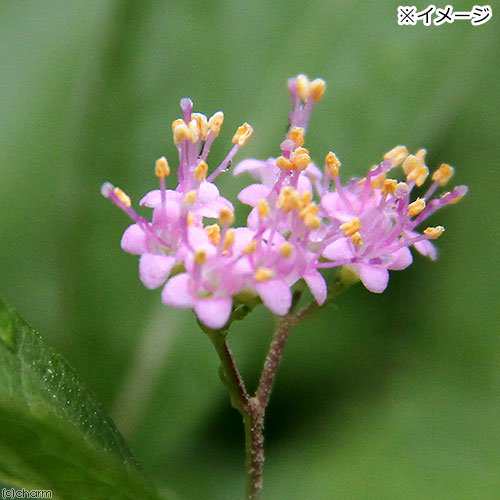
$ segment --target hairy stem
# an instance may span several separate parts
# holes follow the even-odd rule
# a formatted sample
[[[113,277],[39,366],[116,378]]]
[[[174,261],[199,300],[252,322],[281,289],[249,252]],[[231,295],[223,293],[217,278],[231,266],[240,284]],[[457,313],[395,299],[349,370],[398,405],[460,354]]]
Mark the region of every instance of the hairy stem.
[[[223,331],[217,331],[205,330],[215,348],[221,363],[221,377],[228,390],[233,407],[239,411],[242,416],[245,430],[245,449],[247,480],[246,500],[260,500],[263,483],[263,472],[265,456],[264,449],[264,421],[272,390],[290,332],[292,327],[320,308],[315,301],[296,312],[291,312],[278,320],[278,324],[269,347],[256,391],[254,396],[250,396],[247,390],[231,351],[226,341],[227,329]],[[341,273],[331,285],[326,302],[330,302],[347,288],[357,281],[351,274]]]

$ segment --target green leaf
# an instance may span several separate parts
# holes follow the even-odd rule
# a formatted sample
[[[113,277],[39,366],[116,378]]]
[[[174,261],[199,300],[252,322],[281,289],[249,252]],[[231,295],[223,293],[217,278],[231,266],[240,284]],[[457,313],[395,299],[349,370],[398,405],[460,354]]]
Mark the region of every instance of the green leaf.
[[[39,335],[10,308],[0,301],[0,482],[22,487],[50,489],[60,498],[125,499],[152,499],[159,498],[145,482],[137,468],[132,456],[114,425],[78,379],[75,373],[64,360],[47,346]]]

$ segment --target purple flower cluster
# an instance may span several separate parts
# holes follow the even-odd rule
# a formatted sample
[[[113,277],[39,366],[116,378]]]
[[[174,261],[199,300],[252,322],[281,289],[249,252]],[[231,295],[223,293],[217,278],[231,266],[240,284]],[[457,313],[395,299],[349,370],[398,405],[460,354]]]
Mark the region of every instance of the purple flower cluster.
[[[229,319],[235,302],[245,297],[259,297],[266,307],[276,315],[285,315],[292,305],[292,285],[303,279],[317,302],[321,305],[327,298],[327,284],[321,273],[322,269],[350,266],[369,291],[380,293],[386,288],[390,270],[403,270],[412,263],[411,247],[434,260],[438,254],[433,243],[444,231],[442,226],[430,227],[418,232],[417,227],[437,210],[460,200],[468,191],[464,185],[436,197],[432,195],[448,183],[455,170],[445,163],[432,173],[430,188],[412,201],[414,189],[422,187],[430,173],[425,161],[425,149],[411,155],[405,146],[396,146],[362,178],[355,178],[343,184],[339,178],[340,162],[333,152],[326,154],[323,171],[315,165],[303,143],[311,112],[325,92],[325,82],[319,78],[310,82],[304,74],[288,81],[292,104],[287,135],[280,145],[280,155],[266,160],[246,159],[235,167],[234,174],[250,173],[257,181],[239,192],[238,201],[252,207],[245,227],[234,227],[234,210],[231,202],[222,196],[213,181],[231,165],[232,159],[254,132],[247,122],[238,128],[232,139],[233,146],[222,162],[210,174],[207,159],[212,143],[219,134],[225,116],[219,111],[208,119],[205,115],[193,112],[192,100],[181,99],[182,117],[172,123],[173,138],[179,154],[178,177],[176,189],[167,189],[166,181],[171,168],[164,156],[156,161],[155,171],[160,187],[146,194],[139,204],[153,210],[151,220],[140,215],[132,208],[130,198],[120,189],[105,182],[101,193],[125,212],[133,221],[123,234],[121,245],[126,252],[139,256],[139,278],[148,289],[163,287],[162,302],[177,308],[193,308],[199,320],[211,329],[222,328]],[[390,179],[386,174],[400,166],[403,180]]]

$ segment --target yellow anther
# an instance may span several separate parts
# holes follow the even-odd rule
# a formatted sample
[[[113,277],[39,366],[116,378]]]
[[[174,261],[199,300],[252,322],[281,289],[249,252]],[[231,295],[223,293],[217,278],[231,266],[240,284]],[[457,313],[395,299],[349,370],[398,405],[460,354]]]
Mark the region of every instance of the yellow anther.
[[[127,208],[131,206],[131,200],[129,196],[121,189],[117,187],[115,187],[113,191],[114,194],[123,205]]]
[[[311,230],[314,230],[319,229],[320,225],[321,227],[321,222],[320,218],[310,213],[306,215],[304,219],[304,223],[307,228]]]
[[[187,125],[182,121],[182,123],[180,123],[175,127],[173,131],[173,135],[174,143],[177,144],[186,140],[191,140],[193,136],[192,132],[191,131]]]
[[[251,125],[246,122],[239,126],[232,139],[232,143],[240,146],[244,146],[249,140],[253,133],[253,129]]]
[[[235,233],[234,229],[229,229],[226,233],[224,238],[223,247],[223,251],[227,251],[231,249],[234,243],[235,239]]]
[[[216,246],[220,243],[221,231],[220,226],[217,224],[213,224],[205,227],[205,231],[211,243]]]
[[[173,134],[178,125],[185,125],[185,123],[183,119],[179,118],[175,120],[171,123],[172,132]]]
[[[382,193],[385,194],[394,194],[396,191],[398,184],[397,180],[393,179],[385,179],[382,188]]]
[[[208,122],[207,118],[204,114],[198,113],[193,113],[192,116],[193,119],[196,120],[198,128],[200,138],[203,140],[206,140],[208,132]]]
[[[333,178],[338,177],[341,164],[341,163],[335,154],[331,151],[329,152],[328,152],[325,158],[325,168],[327,173]]]
[[[289,212],[300,208],[301,201],[299,193],[295,189],[290,186],[285,186],[280,192],[277,203],[277,207],[281,209],[286,212]]]
[[[186,222],[187,226],[191,226],[193,225],[195,221],[195,217],[193,213],[192,212],[188,212],[186,216]]]
[[[361,229],[361,222],[359,218],[355,217],[349,221],[342,224],[340,226],[341,231],[343,232],[345,236],[350,237]]]
[[[371,185],[373,189],[374,188],[381,189],[384,185],[386,179],[386,175],[384,174],[380,174],[371,181]]]
[[[310,94],[313,100],[317,102],[321,100],[325,92],[326,88],[326,82],[322,79],[319,78],[314,80],[310,83]]]
[[[438,238],[442,235],[445,230],[446,229],[442,226],[438,226],[434,227],[427,227],[424,231],[424,235],[429,239],[434,240]]]
[[[197,120],[193,119],[189,122],[188,127],[191,134],[191,135],[190,139],[192,143],[195,143],[199,141],[200,137],[200,132]]]
[[[301,209],[300,214],[299,214],[301,218],[305,218],[309,215],[315,216],[317,215],[319,211],[319,207],[314,203],[309,203],[309,204],[305,206]]]
[[[363,245],[363,240],[361,235],[359,231],[357,231],[351,236],[351,240],[355,246],[359,247]]]
[[[308,149],[301,147],[297,147],[293,152],[291,160],[294,166],[297,170],[304,170],[311,162],[311,160]]]
[[[220,130],[224,121],[224,115],[222,111],[219,111],[212,115],[208,121],[208,128],[211,133],[216,137],[220,134]]]
[[[184,203],[188,205],[192,205],[196,202],[197,196],[197,194],[195,190],[190,190],[192,191],[187,192],[184,197]]]
[[[301,195],[301,201],[304,207],[310,204],[312,200],[312,192],[310,191],[304,191]]]
[[[283,156],[279,156],[276,160],[276,166],[283,170],[290,170],[294,168],[294,167],[291,161]]]
[[[429,174],[429,171],[426,165],[421,164],[421,165],[411,170],[407,176],[407,181],[414,181],[418,187],[422,186],[425,182]]]
[[[195,168],[194,171],[194,175],[195,179],[199,182],[204,181],[207,175],[208,170],[208,166],[206,162],[202,160],[198,164]]]
[[[310,84],[309,80],[306,75],[300,74],[296,77],[296,78],[295,82],[297,94],[302,101],[306,101],[308,98],[310,94]]]
[[[229,226],[233,224],[234,220],[234,215],[233,211],[228,208],[222,208],[219,213],[219,219],[220,223],[224,226]]]
[[[423,161],[418,158],[417,156],[413,155],[408,155],[406,159],[404,161],[402,165],[403,170],[405,174],[406,175],[410,175],[408,174],[414,170],[414,169],[419,168],[424,165]]]
[[[248,255],[254,253],[257,247],[257,244],[256,240],[251,240],[243,249],[243,253]]]
[[[287,241],[280,246],[279,252],[281,256],[285,258],[289,258],[292,254],[294,250],[294,248],[292,244]]]
[[[454,174],[454,168],[444,162],[432,175],[432,180],[439,183],[440,186],[445,186],[449,181]]]
[[[289,131],[287,137],[291,140],[298,146],[303,146],[304,142],[304,128],[300,127],[292,127]]]
[[[265,267],[261,267],[256,270],[254,277],[255,281],[260,282],[268,281],[274,277],[274,272],[270,269]]]
[[[164,156],[155,161],[155,174],[159,179],[164,178],[170,175],[170,168],[167,160]]]
[[[393,166],[397,166],[401,164],[405,160],[408,155],[408,149],[404,145],[399,145],[388,151],[384,156],[384,160],[388,160],[392,162]]]
[[[260,199],[257,204],[257,207],[258,215],[260,219],[264,219],[269,215],[270,209],[269,205],[266,199]]]
[[[194,260],[197,265],[201,265],[205,263],[207,259],[207,254],[205,250],[203,249],[198,249],[197,251],[196,249],[194,256]]]
[[[407,211],[408,216],[413,217],[417,216],[418,215],[425,209],[426,205],[426,204],[425,200],[421,198],[417,198],[415,201],[410,204],[409,205]]]
[[[423,148],[421,148],[415,153],[415,157],[420,161],[423,163],[425,163],[426,156],[427,154],[427,150]]]

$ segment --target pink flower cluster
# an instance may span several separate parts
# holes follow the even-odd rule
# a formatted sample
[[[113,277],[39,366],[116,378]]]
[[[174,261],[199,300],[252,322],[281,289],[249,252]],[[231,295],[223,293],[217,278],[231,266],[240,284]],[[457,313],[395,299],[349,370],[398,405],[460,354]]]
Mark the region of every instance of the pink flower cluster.
[[[457,202],[467,193],[467,187],[460,186],[435,198],[435,191],[447,184],[455,170],[445,163],[432,173],[430,187],[412,201],[412,192],[423,185],[430,173],[425,163],[425,149],[411,155],[405,146],[398,146],[387,153],[379,164],[371,168],[363,178],[355,178],[343,184],[339,178],[340,162],[332,151],[326,155],[322,171],[312,162],[309,152],[304,146],[304,137],[313,108],[325,92],[325,82],[319,78],[310,82],[304,74],[288,81],[292,104],[287,135],[280,145],[280,155],[266,160],[246,159],[234,168],[234,174],[250,173],[257,181],[239,192],[238,201],[252,207],[245,227],[233,227],[234,211],[231,202],[222,196],[213,181],[230,167],[232,159],[254,132],[247,122],[238,128],[232,139],[233,146],[222,162],[210,174],[207,159],[212,144],[220,132],[224,116],[220,111],[209,118],[193,111],[192,100],[185,98],[181,100],[182,117],[172,123],[173,139],[178,151],[177,186],[167,190],[166,181],[170,174],[170,167],[164,156],[155,162],[155,171],[160,187],[146,194],[138,204],[153,210],[150,221],[132,209],[130,198],[120,189],[105,182],[101,193],[125,212],[133,221],[123,234],[121,245],[126,252],[139,256],[139,276],[144,285],[151,289],[163,286],[162,302],[175,308],[193,308],[199,320],[210,328],[221,329],[229,319],[235,303],[245,297],[259,297],[264,305],[276,315],[285,315],[292,305],[292,285],[303,279],[317,302],[321,304],[327,299],[327,284],[321,273],[322,269],[348,266],[357,273],[368,290],[379,293],[386,289],[390,270],[403,270],[412,263],[411,247],[434,260],[438,254],[432,241],[443,233],[444,228],[439,226],[416,230],[421,223],[440,208]],[[400,166],[403,180],[387,177],[388,172]]]

